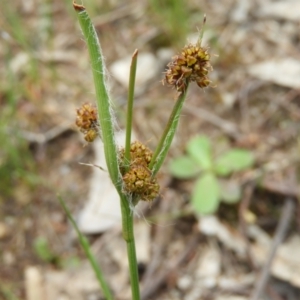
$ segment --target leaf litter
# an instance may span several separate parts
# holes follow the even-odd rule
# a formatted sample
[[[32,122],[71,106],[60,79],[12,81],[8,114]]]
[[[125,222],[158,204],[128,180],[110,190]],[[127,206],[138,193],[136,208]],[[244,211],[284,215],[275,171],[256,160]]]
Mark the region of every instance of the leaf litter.
[[[219,3],[189,0],[185,2],[192,14],[189,21],[190,32],[199,26],[200,11],[206,11],[210,33],[208,44],[216,55],[213,62],[216,87],[201,93],[192,87],[169,158],[181,155],[192,136],[201,133],[209,137],[213,144],[224,137],[228,139],[231,147],[242,147],[253,151],[257,157],[256,168],[241,176],[242,202],[245,195],[244,185],[250,183],[255,186],[249,205],[242,215],[251,217],[246,220],[246,236],[240,229],[237,204],[224,204],[211,219],[196,215],[192,209],[190,199],[193,183],[188,180],[181,181],[173,179],[165,168],[160,176],[163,186],[160,199],[143,208],[137,221],[143,223],[137,234],[137,252],[141,251],[140,270],[143,299],[199,299],[230,300],[249,299],[256,285],[258,276],[268,259],[281,211],[288,197],[299,198],[299,114],[300,96],[297,78],[299,61],[299,29],[294,17],[296,13],[292,1],[260,3],[235,2],[228,0]],[[37,177],[43,179],[33,188],[25,180],[16,180],[13,184],[14,193],[0,196],[2,233],[0,239],[2,268],[0,278],[19,299],[57,299],[64,294],[67,299],[91,299],[100,294],[92,273],[57,202],[56,195],[58,191],[64,194],[75,216],[81,215],[91,192],[92,168],[81,166],[77,162],[95,163],[95,150],[83,145],[72,123],[77,105],[94,99],[88,57],[74,18],[63,1],[53,1],[50,22],[52,29],[41,33],[33,25],[48,15],[40,15],[35,6],[44,5],[42,0],[25,2],[15,1],[7,5],[17,11],[28,33],[37,32],[26,37],[33,53],[14,34],[12,23],[3,18],[4,32],[0,38],[4,46],[0,51],[0,58],[11,66],[16,86],[13,91],[18,103],[14,120],[23,131],[23,136],[34,158]],[[109,15],[97,28],[102,39],[103,48],[108,66],[130,55],[138,47],[155,55],[157,51],[173,47],[160,42],[168,33],[146,7],[141,5],[137,10],[126,10],[126,14]],[[300,299],[300,278],[298,253],[299,243],[299,202],[295,202],[295,210],[289,217],[291,226],[278,247],[269,271],[271,277],[260,299]],[[159,78],[150,78],[137,96],[134,126],[138,137],[147,142],[149,147],[153,147],[167,118],[169,108],[173,103],[173,93],[160,86]],[[112,226],[101,233],[99,229],[90,231],[89,238],[118,299],[130,299],[125,259],[120,251],[113,252],[115,248],[122,247],[119,225],[111,220]],[[37,257],[32,246],[39,236],[45,236],[52,251],[63,261],[76,257],[81,265],[70,263],[67,268],[44,261]],[[126,100],[126,88],[119,84],[111,74],[110,82],[116,106],[123,110]],[[3,114],[11,87],[6,79],[7,70],[2,63],[0,70],[3,86],[0,90],[0,103]],[[118,3],[110,0],[108,5],[99,2],[107,12],[121,11]],[[9,122],[5,129],[10,134],[16,128]],[[45,133],[54,128],[62,128],[51,135]],[[0,294],[4,294],[4,284],[0,285]],[[52,42],[45,43],[45,35]],[[32,70],[38,73],[38,77],[33,76]],[[86,220],[84,225],[93,226]],[[127,5],[136,5],[135,0]],[[141,40],[141,35],[150,37]]]

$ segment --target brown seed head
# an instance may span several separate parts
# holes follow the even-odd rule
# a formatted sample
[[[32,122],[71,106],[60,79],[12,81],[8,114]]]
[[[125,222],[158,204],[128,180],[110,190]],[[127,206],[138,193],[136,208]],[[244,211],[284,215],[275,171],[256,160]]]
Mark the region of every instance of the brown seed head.
[[[207,76],[209,71],[213,71],[210,62],[210,56],[207,49],[201,46],[199,42],[195,44],[190,44],[184,47],[181,53],[173,57],[172,61],[167,65],[167,69],[165,75],[164,82],[171,86],[175,87],[179,92],[183,92],[186,90],[187,86],[190,81],[195,81],[199,87],[203,88],[209,86],[211,82]]]
[[[98,136],[98,132],[94,129],[90,129],[85,133],[84,138],[85,140],[90,143],[94,141]]]
[[[119,149],[119,154],[121,163],[120,170],[123,176],[124,188],[125,192],[129,193],[143,200],[147,201],[151,201],[157,197],[159,193],[159,185],[156,178],[152,176],[152,172],[148,167],[153,155],[152,151],[148,147],[137,141],[131,144],[130,151],[130,164],[129,169],[126,173],[126,168],[122,163],[124,160],[124,149]]]
[[[87,142],[92,142],[97,138],[98,134],[97,128],[99,127],[97,116],[97,109],[95,106],[88,103],[84,103],[81,107],[77,109],[77,115],[75,124],[76,124],[80,131],[84,133],[84,137]]]
[[[130,152],[130,158],[131,164],[144,165],[142,166],[148,167],[149,164],[152,158],[153,153],[152,152],[151,150],[140,142],[138,141],[134,141],[136,142],[131,143]],[[122,162],[124,159],[124,149],[121,149],[120,152],[120,158]]]
[[[124,190],[128,193],[132,194],[135,196],[139,196],[142,200],[147,201],[151,201],[157,197],[159,193],[159,186],[155,177],[153,179],[151,176],[151,171],[146,167],[142,165],[137,165],[135,164],[131,166],[129,170],[123,177],[124,186]]]

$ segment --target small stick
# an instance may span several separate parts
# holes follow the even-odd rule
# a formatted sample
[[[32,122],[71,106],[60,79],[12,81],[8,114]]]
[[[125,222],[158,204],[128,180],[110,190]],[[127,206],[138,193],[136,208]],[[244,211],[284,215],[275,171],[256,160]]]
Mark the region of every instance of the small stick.
[[[236,140],[240,139],[243,137],[243,133],[239,131],[239,130],[235,124],[231,122],[225,120],[209,111],[202,108],[196,107],[192,105],[185,105],[184,110],[185,111],[205,121],[210,123],[215,126],[219,128],[228,135]]]
[[[85,163],[79,162],[80,165],[91,166],[92,167],[96,167],[105,172],[107,172],[107,170],[106,170],[102,167],[98,165],[90,163]]]
[[[261,295],[263,292],[268,282],[270,271],[271,266],[277,250],[280,245],[284,239],[286,235],[287,230],[291,220],[292,215],[294,211],[295,206],[293,201],[291,198],[287,198],[285,202],[278,226],[277,226],[274,238],[271,247],[268,258],[265,264],[257,281],[252,294],[250,300],[257,300],[261,299]]]
[[[250,243],[249,239],[247,235],[247,225],[244,216],[245,213],[248,209],[250,205],[251,199],[252,198],[255,186],[254,183],[249,183],[245,188],[244,194],[239,208],[239,220],[240,230],[242,234],[246,244],[246,254],[250,264],[253,269],[257,268],[253,258],[253,256],[250,249]]]
[[[176,262],[162,270],[160,273],[156,275],[151,284],[142,291],[142,294],[141,299],[143,300],[147,299],[153,295],[161,286],[163,286],[167,279],[168,275],[178,268],[180,264],[182,264],[191,254],[196,248],[197,243],[198,244],[199,240],[199,236],[197,235],[193,237],[192,237],[188,243],[184,252],[177,258]]]

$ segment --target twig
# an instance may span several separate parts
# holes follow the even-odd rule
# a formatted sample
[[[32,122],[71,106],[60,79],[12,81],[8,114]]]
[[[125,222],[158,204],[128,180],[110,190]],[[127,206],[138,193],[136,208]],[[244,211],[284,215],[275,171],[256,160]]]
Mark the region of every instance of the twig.
[[[294,211],[295,206],[293,200],[288,197],[285,202],[278,226],[277,226],[274,238],[271,247],[268,258],[265,264],[257,281],[252,294],[250,300],[257,300],[261,299],[261,295],[263,292],[268,282],[270,271],[271,266],[277,250],[286,235],[287,230],[291,220],[292,215]]]
[[[241,139],[243,135],[239,130],[235,124],[228,121],[224,120],[218,116],[208,111],[201,108],[189,105],[185,105],[183,109],[188,112],[195,116],[204,120],[214,125],[230,136],[235,139]]]
[[[256,129],[262,128],[270,119],[274,114],[277,111],[281,110],[281,108],[288,112],[294,119],[299,120],[300,118],[300,112],[299,108],[291,101],[299,94],[300,90],[292,90],[287,93],[287,94],[283,96],[281,95],[277,97],[269,99],[271,100],[269,107],[270,107],[267,113],[264,113],[264,116],[257,121],[256,124]],[[288,139],[289,135],[287,135],[284,131],[281,138],[285,141]]]
[[[263,188],[276,193],[290,197],[296,197],[296,199],[299,195],[299,189],[295,183],[295,185],[289,184],[285,182],[279,182],[273,183],[275,182],[269,179],[263,179],[261,183],[261,185]]]
[[[297,105],[293,103],[290,100],[296,95],[290,94],[292,93],[287,93],[284,98],[280,97],[274,98],[272,100],[273,104],[274,102],[279,106],[284,109],[289,113],[295,118],[299,120],[300,118],[300,111]],[[297,91],[298,93],[299,95],[299,91]]]
[[[152,281],[158,268],[162,263],[164,259],[163,256],[164,247],[170,243],[171,238],[172,230],[174,230],[173,226],[167,226],[168,222],[166,218],[160,221],[159,226],[164,227],[164,230],[158,230],[153,243],[156,247],[153,247],[153,254],[151,260],[143,277],[143,282],[144,286],[152,285]],[[175,192],[171,190],[167,190],[164,196],[164,201],[161,201],[159,210],[162,215],[167,213],[171,211],[172,207],[174,204],[173,200],[175,196],[174,195]]]
[[[255,186],[254,182],[250,182],[245,188],[244,194],[241,203],[239,207],[239,220],[240,230],[244,238],[246,245],[246,254],[249,261],[253,269],[256,269],[256,265],[253,258],[252,254],[250,250],[250,242],[247,235],[247,225],[245,221],[245,212],[248,210]]]
[[[269,295],[270,295],[273,300],[284,300],[274,288],[269,284],[267,287],[267,291]]]
[[[62,134],[68,130],[72,128],[72,126],[73,122],[68,121],[61,124],[50,129],[44,133],[36,133],[24,130],[20,131],[21,136],[29,142],[37,143],[39,144],[43,144],[49,142],[49,141],[54,139]]]
[[[164,285],[169,274],[173,272],[176,268],[177,269],[180,264],[182,264],[191,253],[191,252],[195,250],[196,246],[199,241],[199,235],[192,237],[185,250],[172,265],[162,270],[153,280],[149,286],[142,291],[141,300],[145,300],[152,296],[160,287]]]
[[[242,87],[239,91],[237,96],[239,103],[241,115],[241,124],[242,122],[241,128],[245,129],[248,133],[250,130],[250,124],[251,122],[249,114],[249,104],[248,102],[250,94],[254,92],[264,85],[265,85],[265,82],[257,80],[252,81],[248,82],[248,84],[242,86]]]

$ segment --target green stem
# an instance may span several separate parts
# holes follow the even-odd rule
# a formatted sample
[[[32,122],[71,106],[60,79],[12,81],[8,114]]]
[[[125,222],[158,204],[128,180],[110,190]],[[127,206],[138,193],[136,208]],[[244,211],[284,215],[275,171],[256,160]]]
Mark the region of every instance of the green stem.
[[[119,171],[117,149],[114,138],[113,117],[111,111],[110,101],[105,81],[105,70],[103,57],[98,37],[90,18],[85,9],[84,6],[73,3],[74,8],[76,11],[81,28],[86,41],[89,53],[94,81],[98,111],[98,115],[100,124],[105,155],[107,166],[111,179],[119,192],[121,192],[121,176]]]
[[[106,300],[112,300],[113,298],[109,288],[105,280],[102,272],[94,256],[91,251],[91,248],[88,241],[87,240],[82,234],[79,229],[70,212],[63,199],[59,196],[58,197],[59,201],[65,212],[68,218],[75,230],[78,236],[79,240],[80,243],[87,257],[90,262],[93,269],[96,275],[98,282],[99,282],[102,289],[104,295]]]
[[[135,245],[134,232],[133,226],[134,224],[133,218],[134,216],[132,209],[130,207],[130,200],[124,195],[120,195],[121,201],[122,223],[122,233],[123,237],[126,242],[127,246],[127,252],[129,267],[131,285],[132,295],[132,300],[140,300],[139,279]]]
[[[130,200],[123,195],[121,195],[121,202],[123,237],[126,242],[127,246],[127,252],[129,267],[132,295],[132,300],[139,300],[140,298],[139,284],[138,267],[137,263],[135,243],[133,226],[134,226],[133,216],[133,212],[130,208]],[[136,72],[138,51],[135,49],[132,59],[130,70],[129,83],[128,100],[127,111],[126,134],[125,152],[124,163],[126,170],[128,170],[130,163],[130,148],[131,144],[132,122],[133,108],[134,92]]]
[[[122,178],[119,171],[117,149],[115,144],[112,117],[109,97],[105,83],[104,71],[105,71],[101,49],[95,29],[90,19],[83,6],[73,3],[73,5],[77,13],[79,22],[88,47],[93,74],[98,110],[106,161],[108,170],[112,181],[116,188],[120,196],[121,202],[122,219],[123,237],[127,244],[129,267],[132,292],[132,300],[140,300],[139,283],[133,227],[133,213],[130,206],[131,200],[124,195],[122,188]],[[129,91],[129,101],[128,106],[129,114],[127,127],[130,132],[126,138],[126,143],[130,147],[132,115],[132,110],[135,78],[136,58],[134,54],[131,70],[131,75]]]
[[[125,169],[127,172],[130,164],[130,148],[131,142],[132,122],[133,108],[134,92],[135,84],[136,72],[137,62],[138,50],[135,50],[134,55],[133,53],[132,60],[130,69],[129,84],[128,99],[127,112],[126,133],[125,151],[125,155],[124,160]]]
[[[163,163],[170,147],[177,127],[178,125],[180,115],[182,108],[184,102],[186,97],[187,90],[187,88],[185,92],[180,94],[177,100],[170,116],[167,124],[162,136],[156,149],[154,153],[151,161],[149,165],[149,169],[152,170],[152,176],[155,176]]]
[[[139,282],[138,269],[136,254],[134,234],[134,229],[133,212],[130,207],[130,201],[124,194],[120,194],[121,204],[122,219],[122,223],[123,237],[126,242],[127,246],[127,252],[131,285],[132,295],[132,300],[140,300]],[[130,147],[131,143],[132,123],[133,108],[134,92],[136,72],[138,51],[135,49],[132,59],[130,70],[129,83],[128,100],[127,111],[126,134],[125,151],[124,164],[126,169],[128,170],[130,163]]]

